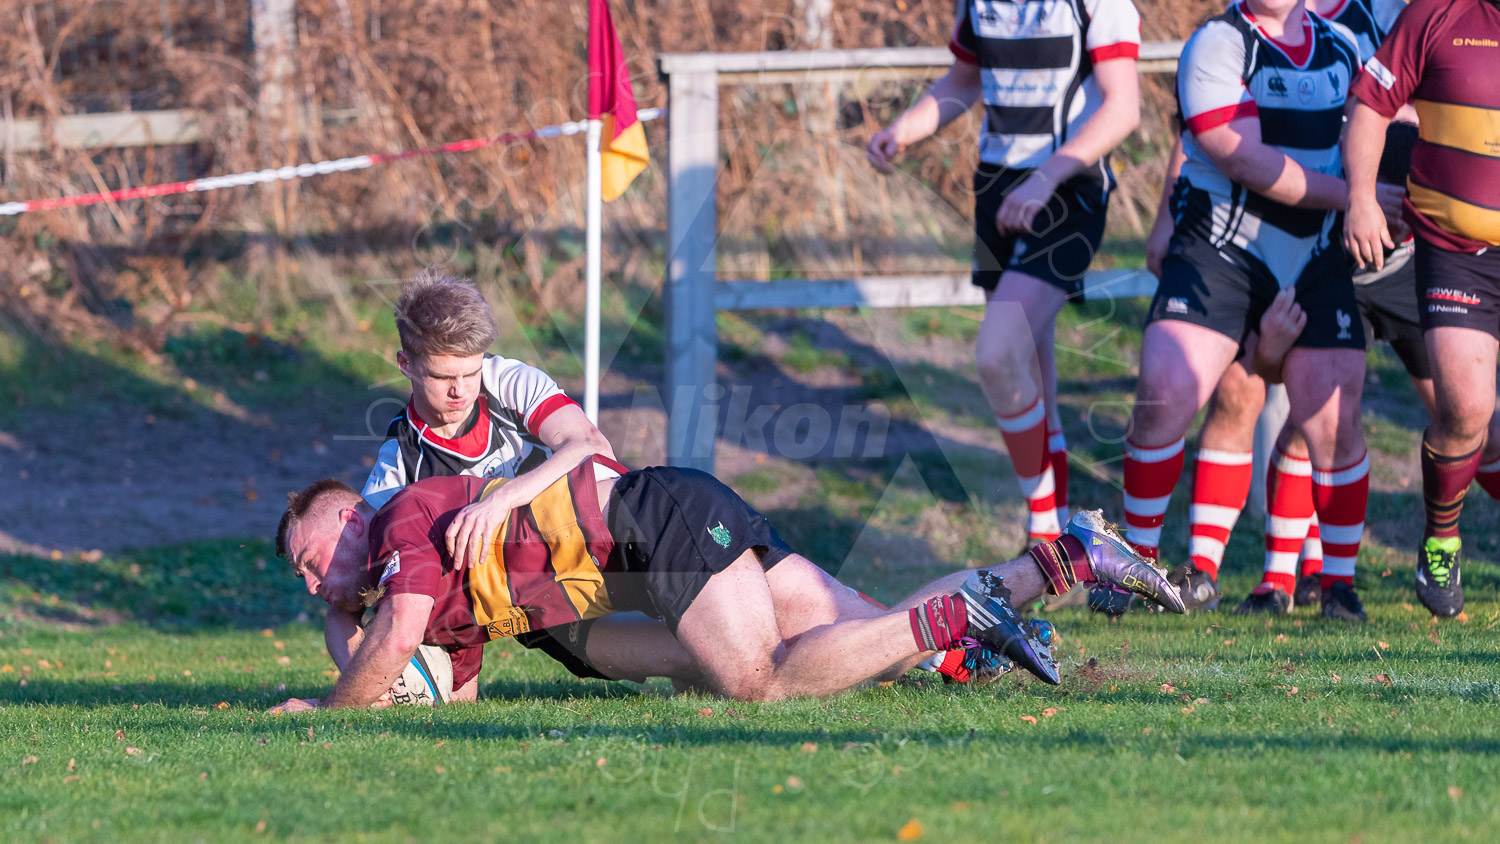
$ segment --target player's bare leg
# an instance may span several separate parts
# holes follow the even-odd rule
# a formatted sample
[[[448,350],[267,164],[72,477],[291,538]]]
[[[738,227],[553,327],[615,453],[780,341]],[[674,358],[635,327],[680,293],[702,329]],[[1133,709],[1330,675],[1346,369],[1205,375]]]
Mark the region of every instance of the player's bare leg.
[[[1297,347],[1287,357],[1283,367],[1289,406],[1289,422],[1301,431],[1306,441],[1311,465],[1314,506],[1319,521],[1324,560],[1321,580],[1323,616],[1361,622],[1366,617],[1353,585],[1354,568],[1363,531],[1368,495],[1368,460],[1360,420],[1360,403],[1364,378],[1364,351],[1352,349],[1317,349]]]
[[[1468,328],[1444,326],[1426,330],[1424,337],[1433,372],[1436,408],[1423,438],[1422,463],[1426,522],[1417,561],[1416,590],[1420,601],[1438,617],[1456,616],[1463,608],[1460,560],[1459,520],[1467,490],[1485,462],[1485,443],[1494,414],[1497,341],[1485,332]]]
[[[637,612],[622,612],[595,619],[585,646],[585,657],[597,670],[612,679],[642,682],[651,677],[666,677],[680,689],[693,688],[701,684],[702,679],[691,657],[661,621]]]
[[[1056,318],[1067,298],[1059,288],[1024,273],[1006,271],[990,297],[976,343],[976,365],[981,388],[996,418],[1013,464],[1023,497],[1028,503],[1028,535],[1035,541],[1054,540],[1061,530],[1056,517],[1055,483],[1048,445],[1049,422],[1058,431],[1053,337]]]

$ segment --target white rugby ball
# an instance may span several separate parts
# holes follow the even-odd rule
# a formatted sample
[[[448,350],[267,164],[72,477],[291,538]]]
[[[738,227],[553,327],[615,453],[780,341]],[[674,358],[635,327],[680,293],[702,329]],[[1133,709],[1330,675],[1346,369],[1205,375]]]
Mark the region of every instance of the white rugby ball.
[[[402,674],[396,681],[391,690],[391,700],[398,705],[436,706],[450,701],[453,688],[453,671],[450,658],[444,650],[436,646],[420,645]]]

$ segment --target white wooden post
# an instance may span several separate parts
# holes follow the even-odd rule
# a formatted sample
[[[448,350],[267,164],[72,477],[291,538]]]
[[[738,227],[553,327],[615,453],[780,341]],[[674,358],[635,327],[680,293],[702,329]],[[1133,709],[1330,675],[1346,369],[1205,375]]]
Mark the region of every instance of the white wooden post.
[[[664,291],[666,362],[664,405],[668,408],[667,463],[712,472],[718,412],[714,406],[705,407],[705,397],[713,395],[717,351],[715,295],[716,237],[716,184],[718,160],[718,77],[712,69],[669,72],[668,204],[668,269]]]

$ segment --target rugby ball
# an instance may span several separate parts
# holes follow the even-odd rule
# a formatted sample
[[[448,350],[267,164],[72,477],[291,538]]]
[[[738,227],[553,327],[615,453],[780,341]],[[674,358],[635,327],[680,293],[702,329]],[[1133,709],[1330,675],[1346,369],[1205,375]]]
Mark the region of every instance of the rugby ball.
[[[438,706],[449,701],[453,690],[453,671],[450,658],[444,650],[436,646],[421,645],[413,655],[408,665],[391,689],[391,701],[398,705]]]

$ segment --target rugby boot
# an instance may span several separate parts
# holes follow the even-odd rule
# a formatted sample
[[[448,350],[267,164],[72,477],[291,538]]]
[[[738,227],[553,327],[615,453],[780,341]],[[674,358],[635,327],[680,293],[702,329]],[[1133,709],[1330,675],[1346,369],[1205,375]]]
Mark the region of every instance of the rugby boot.
[[[1184,605],[1190,611],[1214,611],[1222,600],[1222,595],[1213,577],[1199,570],[1190,562],[1176,567],[1168,574],[1167,579],[1178,591]]]
[[[1076,537],[1085,548],[1098,586],[1112,586],[1121,591],[1141,596],[1171,612],[1182,614],[1187,609],[1179,592],[1168,581],[1164,572],[1134,550],[1115,526],[1104,518],[1101,510],[1081,510],[1074,514],[1063,533]],[[1094,606],[1093,593],[1089,605]]]
[[[956,683],[977,686],[986,685],[995,681],[1005,674],[1014,670],[1014,663],[1009,659],[981,645],[975,647],[951,650],[945,655],[942,665],[938,670],[946,683]]]
[[[1419,551],[1415,579],[1415,589],[1420,602],[1437,617],[1455,617],[1462,611],[1464,604],[1459,565],[1461,545],[1459,537],[1428,537]]]
[[[1322,614],[1324,618],[1353,622],[1364,622],[1368,620],[1357,592],[1351,585],[1340,582],[1322,590]]]
[[[1234,614],[1239,615],[1261,614],[1282,615],[1289,613],[1294,605],[1294,597],[1268,583],[1262,583],[1252,590],[1245,600],[1235,609]],[[1321,597],[1321,588],[1318,593]]]
[[[1060,683],[1059,667],[1050,649],[1037,638],[1036,631],[1019,616],[1011,602],[1011,590],[1004,585],[1003,578],[987,570],[980,570],[971,574],[957,594],[964,599],[967,616],[967,638],[1024,668],[1045,682],[1055,685]]]
[[[1096,584],[1087,591],[1087,605],[1091,611],[1104,614],[1112,619],[1117,619],[1131,609],[1137,600],[1135,595],[1109,584]]]
[[[1321,574],[1316,574],[1300,575],[1296,582],[1293,594],[1293,604],[1297,607],[1310,607],[1319,603],[1321,599]]]

